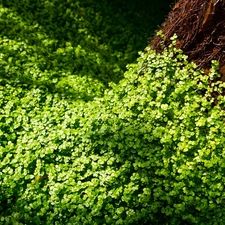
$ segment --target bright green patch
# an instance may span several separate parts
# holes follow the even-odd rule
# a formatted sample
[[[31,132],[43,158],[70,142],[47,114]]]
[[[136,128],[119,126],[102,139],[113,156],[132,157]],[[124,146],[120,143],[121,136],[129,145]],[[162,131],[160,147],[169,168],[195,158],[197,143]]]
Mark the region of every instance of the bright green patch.
[[[225,199],[224,192],[225,145],[224,110],[225,98],[219,97],[217,106],[212,107],[213,100],[211,96],[212,91],[222,92],[224,84],[217,82],[210,88],[207,77],[201,71],[197,70],[195,64],[187,62],[187,57],[172,45],[160,55],[148,48],[140,54],[137,63],[129,64],[123,79],[119,82],[109,78],[109,87],[95,75],[89,77],[84,74],[95,70],[77,67],[77,76],[72,71],[72,62],[84,65],[98,59],[91,56],[85,46],[72,44],[72,38],[65,41],[60,48],[56,40],[60,37],[69,38],[66,33],[48,26],[49,16],[44,21],[45,16],[53,9],[52,21],[56,19],[58,11],[54,11],[54,3],[63,8],[66,4],[55,1],[39,1],[42,8],[38,15],[42,16],[42,24],[30,26],[23,16],[23,8],[1,7],[1,18],[11,18],[15,24],[24,23],[18,29],[18,36],[5,32],[5,36],[1,36],[0,120],[0,224],[75,224],[79,225],[122,224],[203,224],[222,224],[225,219],[224,206]],[[85,5],[74,4],[70,10],[63,15],[76,21],[88,14],[93,21],[97,14],[90,8],[85,11]],[[99,52],[99,61],[106,66],[121,68],[117,63],[124,62],[115,58],[105,62]],[[26,29],[37,29],[34,36],[25,40],[16,40]],[[217,63],[213,62],[209,78],[213,79],[218,76]],[[88,36],[88,32],[79,40],[85,42]],[[119,76],[115,70],[114,76],[116,80]],[[72,53],[76,55],[77,61],[72,58]],[[45,28],[54,33],[45,32]],[[84,25],[84,30],[89,31]]]

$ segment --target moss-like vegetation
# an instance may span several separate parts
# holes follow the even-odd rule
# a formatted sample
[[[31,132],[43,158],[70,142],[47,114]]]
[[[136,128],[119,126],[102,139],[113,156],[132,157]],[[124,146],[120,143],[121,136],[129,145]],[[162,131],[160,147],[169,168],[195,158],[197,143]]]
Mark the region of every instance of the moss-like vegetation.
[[[4,0],[0,8],[0,24],[5,25],[1,34],[0,73],[0,224],[75,224],[79,225],[122,224],[175,224],[221,224],[225,220],[224,205],[225,130],[224,125],[225,114],[224,110],[225,98],[219,97],[217,106],[212,107],[212,92],[221,92],[225,85],[218,81],[210,86],[208,78],[214,80],[218,76],[217,63],[213,62],[209,77],[203,76],[203,71],[197,70],[195,64],[187,62],[187,58],[180,50],[174,49],[175,41],[159,55],[147,47],[145,53],[140,51],[135,63],[136,53],[141,46],[139,41],[144,40],[141,30],[137,29],[138,18],[142,18],[137,8],[137,2],[131,1],[130,10],[125,2],[98,1],[102,4],[95,4],[91,1],[43,1],[24,1],[19,4]],[[132,9],[137,13],[133,19]]]
[[[117,83],[123,76],[127,64],[135,61],[137,57],[137,52],[144,49],[147,45],[148,37],[152,35],[157,23],[159,24],[163,19],[162,12],[160,17],[156,9],[161,10],[162,6],[155,4],[150,5],[145,2],[129,1],[115,1],[111,2],[104,0],[100,0],[96,2],[88,0],[76,1],[63,1],[59,0],[43,1],[10,1],[5,0],[0,8],[1,42],[1,67],[0,71],[1,75],[11,79],[14,78],[23,82],[47,87],[49,91],[60,92],[66,95],[72,95],[77,99],[89,100],[96,96],[101,96],[110,81]]]

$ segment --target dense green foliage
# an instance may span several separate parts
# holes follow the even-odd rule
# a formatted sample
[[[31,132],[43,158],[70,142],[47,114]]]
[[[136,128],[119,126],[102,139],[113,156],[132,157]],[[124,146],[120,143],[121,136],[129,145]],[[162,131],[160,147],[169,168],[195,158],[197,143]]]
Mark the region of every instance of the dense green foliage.
[[[11,79],[13,77],[27,83],[33,83],[40,86],[45,86],[53,92],[60,92],[66,94],[72,94],[75,99],[79,98],[85,100],[89,100],[96,96],[101,96],[105,87],[107,87],[109,82],[117,82],[122,78],[127,64],[133,61],[137,58],[137,52],[143,49],[147,44],[147,38],[153,31],[156,27],[156,22],[160,23],[163,18],[154,8],[153,5],[148,6],[145,1],[141,4],[134,0],[129,4],[125,1],[114,1],[110,3],[106,0],[93,1],[87,0],[78,1],[70,0],[65,1],[57,0],[45,1],[33,0],[23,0],[19,1],[3,0],[3,4],[0,8],[0,27],[1,31],[0,48],[1,55],[0,70],[0,74]],[[156,7],[160,10],[163,7]],[[148,8],[148,14],[146,14]]]
[[[224,189],[225,154],[224,150],[225,142],[224,112],[225,100],[222,96],[218,98],[218,104],[213,107],[211,93],[215,91],[220,92],[224,85],[219,81],[210,86],[208,79],[193,63],[188,63],[186,58],[180,50],[176,50],[172,45],[160,55],[147,48],[144,55],[141,51],[137,63],[129,64],[122,80],[120,80],[126,63],[133,50],[126,47],[124,51],[96,38],[99,34],[87,41],[88,33],[80,37],[76,36],[76,44],[66,40],[70,35],[65,31],[55,30],[43,22],[50,17],[40,15],[44,10],[37,11],[43,25],[27,24],[30,20],[18,16],[28,12],[20,8],[12,7],[5,2],[5,6],[0,8],[1,12],[2,24],[9,19],[17,29],[17,34],[5,29],[1,38],[0,115],[0,224],[75,224],[79,225],[122,224],[166,224],[170,225],[189,224],[221,224],[225,219],[224,204],[225,200]],[[54,20],[59,14],[50,2],[61,3],[57,1],[39,1],[41,7],[46,7],[45,14],[52,11]],[[75,4],[84,13],[90,13],[91,23],[97,15],[93,9]],[[218,76],[216,63],[214,61],[209,76],[212,81]],[[71,12],[67,16],[65,22],[79,13],[69,16]],[[96,60],[95,54],[99,54],[100,65]],[[78,65],[73,72],[73,64]],[[109,58],[105,60],[104,53]]]

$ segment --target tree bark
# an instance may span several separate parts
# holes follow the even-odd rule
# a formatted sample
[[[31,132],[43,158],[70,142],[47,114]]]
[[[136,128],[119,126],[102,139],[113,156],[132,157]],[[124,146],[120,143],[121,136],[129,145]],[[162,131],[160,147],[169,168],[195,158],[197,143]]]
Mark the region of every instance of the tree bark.
[[[150,47],[160,53],[163,49],[162,44],[166,47],[170,44],[170,39],[175,33],[178,37],[177,42],[177,48],[182,49],[185,54],[188,55],[188,60],[196,63],[199,68],[209,69],[211,65],[211,60],[216,60],[219,62],[221,78],[220,79],[225,82],[225,0],[179,0],[175,5],[170,13],[169,12],[168,18],[162,25],[160,29],[165,36],[165,42],[161,37],[156,35],[150,42]]]

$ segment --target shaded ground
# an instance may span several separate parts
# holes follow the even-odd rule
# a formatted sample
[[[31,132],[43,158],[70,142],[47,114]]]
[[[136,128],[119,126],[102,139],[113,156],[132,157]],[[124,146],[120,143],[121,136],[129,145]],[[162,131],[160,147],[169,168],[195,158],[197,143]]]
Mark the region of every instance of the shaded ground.
[[[20,1],[3,0],[0,23],[1,35],[0,44],[4,46],[3,53],[9,53],[6,58],[12,57],[12,61],[18,57],[22,57],[20,65],[25,63],[35,56],[34,61],[39,62],[38,67],[41,71],[49,71],[49,74],[56,73],[68,73],[83,76],[93,77],[106,84],[111,81],[116,82],[122,78],[127,64],[133,62],[137,57],[137,52],[144,49],[147,44],[148,38],[162,21],[169,10],[169,5],[167,1],[162,1],[158,3],[144,1],[115,1],[111,2],[106,0],[93,1],[85,0],[73,2],[73,1]],[[10,44],[15,46],[21,42],[25,42],[29,47],[30,53],[26,52],[26,56],[22,56],[18,53],[8,47]],[[83,54],[73,55],[70,49],[74,49],[78,46],[81,46],[81,50],[85,51]],[[8,44],[5,39],[16,42]],[[95,60],[100,57],[100,66]],[[2,73],[8,73],[3,69]],[[22,65],[20,69],[24,70]],[[12,62],[13,66],[16,63]],[[57,77],[57,74],[52,77]],[[109,68],[103,69],[108,66]]]

